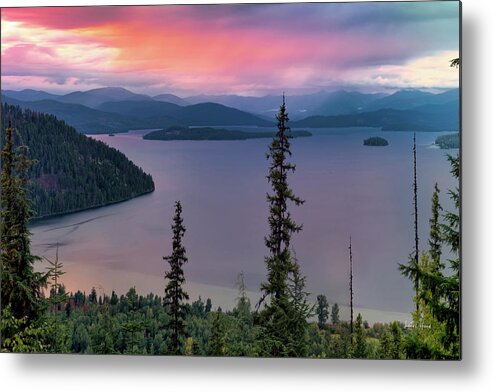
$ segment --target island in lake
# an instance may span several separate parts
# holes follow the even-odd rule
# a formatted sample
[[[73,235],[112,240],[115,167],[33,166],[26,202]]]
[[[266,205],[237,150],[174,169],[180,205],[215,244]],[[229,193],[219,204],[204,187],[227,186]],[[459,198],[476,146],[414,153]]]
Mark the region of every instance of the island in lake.
[[[367,139],[365,139],[363,144],[366,146],[388,146],[389,144],[389,142],[385,139],[381,137],[371,137]]]
[[[209,127],[196,127],[192,128],[180,126],[172,126],[165,129],[153,131],[144,135],[143,138],[147,140],[164,140],[168,141],[173,140],[195,140],[199,141],[206,140],[242,140],[264,138],[271,138],[275,135],[276,131],[251,132],[213,128]],[[290,131],[290,136],[294,138],[299,137],[308,137],[313,135],[310,132],[306,131]]]
[[[460,140],[458,132],[454,134],[444,135],[436,137],[435,144],[437,145],[442,149],[458,149],[460,144]]]

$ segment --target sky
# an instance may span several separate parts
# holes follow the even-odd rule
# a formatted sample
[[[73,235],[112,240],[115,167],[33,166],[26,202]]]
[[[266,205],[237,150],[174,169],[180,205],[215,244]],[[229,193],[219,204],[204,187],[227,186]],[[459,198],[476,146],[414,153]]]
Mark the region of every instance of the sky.
[[[194,5],[7,8],[1,9],[1,75],[2,89],[38,89],[59,94],[108,86],[123,87],[139,93],[151,94],[171,93],[181,96],[200,94],[215,94],[262,95],[279,93],[298,94],[343,88],[364,91],[389,91],[403,88],[440,89],[459,87],[458,72],[448,66],[449,60],[459,56],[459,3],[455,1],[426,2],[250,4],[244,5]]]

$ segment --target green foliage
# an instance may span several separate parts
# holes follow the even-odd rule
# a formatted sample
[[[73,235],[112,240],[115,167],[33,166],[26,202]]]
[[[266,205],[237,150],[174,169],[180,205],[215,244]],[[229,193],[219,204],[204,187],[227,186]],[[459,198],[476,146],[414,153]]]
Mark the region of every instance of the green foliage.
[[[115,301],[111,302],[110,297],[104,296],[101,303],[93,303],[83,294],[85,300],[75,301],[75,296],[71,295],[67,303],[62,304],[62,308],[72,304],[72,309],[70,313],[62,312],[58,313],[58,333],[54,335],[53,328],[55,317],[54,311],[49,313],[48,325],[51,325],[51,339],[43,351],[54,351],[62,353],[127,354],[138,354],[161,355],[170,353],[167,348],[170,332],[167,327],[169,318],[162,304],[162,299],[150,293],[145,297],[137,295],[135,289],[131,288],[126,294]]]
[[[213,318],[212,331],[211,337],[209,341],[207,355],[212,356],[222,356],[226,354],[225,338],[226,330],[225,322],[224,317],[222,313],[216,313]]]
[[[354,334],[352,346],[351,351],[351,358],[367,358],[367,351],[366,334],[363,325],[362,318],[361,314],[358,314],[354,328]]]
[[[338,327],[332,330],[331,338],[331,342],[329,354],[330,358],[351,358],[352,340],[350,330],[350,326],[348,322],[343,322],[336,326]]]
[[[1,121],[4,125],[7,119],[11,120],[14,127],[18,128],[20,136],[28,148],[29,158],[35,162],[26,173],[31,182],[22,185],[29,191],[36,218],[40,217],[80,210],[126,200],[155,190],[151,175],[146,174],[119,151],[104,144],[79,133],[73,128],[51,115],[34,112],[5,104],[1,113]],[[4,146],[6,142],[3,137],[0,145]]]
[[[287,347],[287,355],[293,357],[303,357],[307,355],[308,333],[307,334],[308,324],[307,320],[313,316],[315,306],[308,302],[309,293],[305,291],[306,281],[306,277],[301,275],[299,265],[294,259],[292,272],[288,275],[288,294],[289,302],[288,323],[287,327],[290,334],[290,339]]]
[[[332,343],[331,335],[329,329],[320,329],[316,323],[312,323],[308,325],[307,352],[307,356],[318,358],[328,358],[330,354]]]
[[[58,313],[61,309],[61,305],[69,300],[69,295],[65,291],[65,287],[60,282],[60,277],[66,273],[62,270],[63,264],[59,261],[58,252],[58,244],[57,244],[55,261],[52,261],[46,258],[44,259],[50,264],[47,268],[50,282],[50,295],[47,301],[50,304],[55,316],[54,321],[54,337],[53,352],[60,352],[57,344],[59,340],[58,336],[59,332]]]
[[[17,328],[5,328],[2,337],[2,347],[16,347],[13,342],[17,339],[23,339],[25,329],[28,335],[35,331],[32,327],[32,323],[38,319],[42,311],[41,288],[46,283],[47,275],[34,271],[34,263],[40,259],[30,253],[30,233],[28,227],[28,223],[33,214],[30,204],[28,187],[29,183],[28,173],[31,163],[27,156],[28,150],[17,132],[14,136],[14,129],[9,125],[5,133],[5,142],[1,154],[1,169],[0,182],[1,186],[0,203],[0,255],[1,277],[1,302],[4,308],[8,307]]]
[[[441,263],[442,245],[443,240],[441,232],[440,219],[440,214],[442,210],[439,200],[439,195],[440,191],[437,184],[435,182],[434,191],[432,197],[432,215],[429,221],[430,226],[429,241],[429,253],[432,260],[431,271],[436,272],[443,269],[444,265]]]
[[[430,220],[430,261],[427,252],[423,254],[418,264],[411,264],[401,268],[402,273],[414,280],[420,280],[420,285],[415,298],[417,310],[413,316],[415,327],[406,344],[407,356],[413,358],[427,358],[438,359],[443,358],[458,359],[460,354],[460,340],[459,336],[460,326],[460,260],[459,256],[460,242],[460,219],[458,213],[460,206],[460,194],[458,188],[449,191],[449,195],[454,203],[455,211],[448,211],[441,215],[443,222],[439,221],[441,209],[439,201],[439,189],[435,186],[432,201],[432,216]],[[440,260],[442,244],[447,245],[456,257],[447,261],[447,266]],[[452,168],[451,173],[458,180],[460,175],[459,157],[448,156]],[[425,326],[431,330],[426,331]]]
[[[460,58],[455,58],[451,60],[450,61],[450,67],[457,68],[459,68],[461,63],[461,62]]]
[[[44,352],[50,351],[50,345],[49,338],[52,333],[52,329],[48,323],[44,321],[35,321],[29,320],[27,315],[20,319],[15,317],[10,304],[2,306],[1,317],[1,328],[0,335],[2,338],[1,352],[14,352],[21,353]]]
[[[398,322],[392,322],[385,330],[381,336],[378,351],[378,358],[385,359],[404,359],[404,339],[402,329]]]
[[[165,277],[168,281],[165,290],[164,304],[170,315],[169,326],[171,330],[171,340],[170,351],[175,354],[179,354],[180,350],[181,342],[184,336],[185,326],[184,322],[186,314],[187,308],[184,301],[189,299],[188,295],[183,289],[183,285],[185,281],[183,266],[188,260],[186,256],[186,252],[182,243],[182,239],[186,230],[183,225],[182,210],[181,204],[178,200],[175,204],[175,214],[173,218],[172,231],[173,229],[172,254],[163,258],[170,264],[170,270],[166,272]]]

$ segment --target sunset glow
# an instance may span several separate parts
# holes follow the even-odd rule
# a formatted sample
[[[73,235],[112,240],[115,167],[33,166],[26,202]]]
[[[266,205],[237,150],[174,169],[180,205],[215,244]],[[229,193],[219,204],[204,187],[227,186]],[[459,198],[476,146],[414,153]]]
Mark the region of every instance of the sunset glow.
[[[108,86],[120,86],[148,94],[168,92],[180,95],[203,93],[233,93],[245,95],[260,95],[283,90],[290,92],[308,92],[341,87],[364,88],[370,90],[405,88],[452,88],[458,86],[458,73],[446,66],[447,61],[458,56],[458,2],[426,2],[422,3],[376,3],[368,7],[364,4],[313,4],[96,7],[2,8],[2,89],[34,88],[54,92],[64,92]],[[437,63],[446,64],[437,69]]]

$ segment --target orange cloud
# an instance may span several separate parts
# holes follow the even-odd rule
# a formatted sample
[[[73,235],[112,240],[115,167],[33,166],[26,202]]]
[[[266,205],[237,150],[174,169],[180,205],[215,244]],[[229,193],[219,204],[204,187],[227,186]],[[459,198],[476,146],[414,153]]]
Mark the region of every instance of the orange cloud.
[[[432,56],[452,48],[441,35],[423,41],[415,23],[409,27],[408,16],[402,17],[402,26],[386,22],[381,15],[357,13],[365,7],[349,8],[352,12],[340,12],[342,6],[306,5],[204,6],[77,7],[66,7],[7,9],[2,11],[2,82],[12,87],[21,87],[26,80],[36,80],[61,89],[67,81],[85,88],[115,85],[158,91],[184,92],[257,93],[263,91],[285,89],[319,89],[338,83],[388,85],[409,84],[409,80],[427,79],[427,84],[438,86],[444,79],[428,67],[421,67],[420,72],[429,74],[410,79],[407,65],[420,58]],[[394,71],[391,82],[373,76],[381,69]],[[386,34],[380,34],[375,25],[384,24]],[[396,18],[395,9],[389,19]]]

